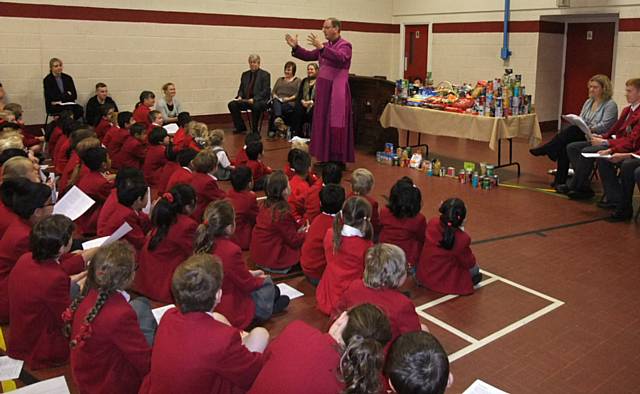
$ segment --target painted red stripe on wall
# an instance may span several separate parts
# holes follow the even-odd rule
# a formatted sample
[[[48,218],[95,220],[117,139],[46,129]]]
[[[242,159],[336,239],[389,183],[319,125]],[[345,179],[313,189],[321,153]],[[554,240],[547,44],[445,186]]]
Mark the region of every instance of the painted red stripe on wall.
[[[503,22],[499,21],[488,21],[486,22],[469,22],[447,23],[434,23],[433,28],[434,33],[503,33]],[[543,21],[511,21],[509,24],[509,31],[512,33],[535,33],[537,32],[559,34],[564,34],[564,24],[562,23]]]
[[[118,22],[176,24],[249,27],[262,28],[304,29],[319,30],[324,20],[257,16],[186,12],[144,10],[53,5],[0,2],[0,16],[11,17],[74,20],[82,20]],[[342,30],[363,32],[382,33],[399,33],[400,27],[396,24],[375,23],[348,21],[343,21]]]

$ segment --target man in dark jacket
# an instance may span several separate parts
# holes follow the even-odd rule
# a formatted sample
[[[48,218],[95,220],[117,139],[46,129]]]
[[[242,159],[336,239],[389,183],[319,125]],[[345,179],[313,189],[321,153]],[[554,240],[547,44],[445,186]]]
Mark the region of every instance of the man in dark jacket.
[[[270,84],[270,75],[267,71],[260,69],[260,56],[253,54],[249,56],[249,63],[250,69],[242,74],[240,84],[236,98],[229,103],[228,107],[232,116],[236,134],[246,131],[246,127],[241,115],[241,111],[246,110],[251,110],[252,120],[252,132],[259,133],[259,123],[262,119],[262,113],[266,110],[270,96],[271,87]]]
[[[114,111],[118,113],[118,108],[115,102],[109,95],[107,85],[99,81],[96,85],[95,95],[89,99],[86,105],[85,116],[87,124],[95,127],[99,123],[102,116],[100,110],[100,106],[106,104],[110,104],[114,106]]]

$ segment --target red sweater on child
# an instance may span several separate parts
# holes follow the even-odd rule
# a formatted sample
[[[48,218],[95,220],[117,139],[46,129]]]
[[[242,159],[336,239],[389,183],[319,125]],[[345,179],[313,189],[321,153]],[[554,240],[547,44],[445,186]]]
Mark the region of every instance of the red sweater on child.
[[[53,162],[55,171],[58,174],[62,174],[69,160],[67,153],[70,148],[70,141],[67,136],[62,135],[59,140],[54,153],[54,158]]]
[[[291,191],[288,201],[292,209],[292,214],[296,220],[297,223],[302,224],[304,223],[305,206],[305,200],[307,196],[311,187],[307,181],[307,180],[299,176],[295,176],[290,179],[289,183]]]
[[[102,141],[109,130],[113,126],[111,122],[103,117],[102,116],[99,122],[94,129],[96,133],[98,139]]]
[[[52,158],[54,157],[54,153],[56,149],[56,146],[60,138],[63,134],[62,128],[58,126],[55,126],[49,138],[48,145],[48,150],[49,154]]]
[[[424,244],[426,229],[426,219],[422,213],[418,213],[415,217],[409,218],[402,218],[400,219],[393,215],[389,208],[385,206],[380,213],[380,218],[381,230],[379,234],[379,243],[388,243],[396,245],[403,249],[405,253],[407,263],[411,266],[417,265]]]
[[[9,228],[0,240],[0,323],[5,323],[9,321],[9,307],[8,282],[9,276],[19,258],[29,251],[29,240],[31,229],[31,224],[29,221],[17,216],[15,220],[10,224]]]
[[[196,193],[196,207],[191,216],[197,221],[201,223],[203,214],[210,203],[217,200],[223,199],[226,197],[226,193],[219,188],[217,180],[212,174],[194,172],[191,184]]]
[[[239,192],[232,189],[227,192],[227,197],[233,205],[235,212],[235,216],[236,228],[232,240],[238,244],[242,250],[248,250],[250,246],[252,230],[255,224],[259,211],[256,195],[253,191],[248,190]]]
[[[199,312],[182,313],[174,308],[166,312],[162,319],[156,334],[151,364],[151,370],[145,379],[140,394],[159,394],[192,393],[241,394],[250,388],[263,363],[263,354],[251,352],[242,344],[239,330],[216,321],[209,313]]]
[[[255,316],[256,306],[251,293],[262,286],[264,282],[264,278],[258,278],[251,275],[242,257],[242,252],[239,246],[226,237],[217,237],[214,244],[214,249],[210,252],[221,259],[224,273],[224,278],[222,288],[223,296],[220,303],[216,306],[215,311],[225,316],[229,321],[233,327],[244,329],[251,323]]]
[[[294,265],[299,261],[300,250],[305,238],[305,233],[298,232],[298,228],[294,219],[290,212],[281,213],[266,207],[262,206],[257,217],[255,225],[253,229],[250,250],[252,258],[256,264],[266,268],[277,269],[285,269]]]
[[[471,239],[468,234],[456,228],[453,248],[448,250],[438,246],[443,236],[443,229],[438,216],[428,221],[426,239],[417,269],[416,278],[419,282],[430,289],[441,293],[466,295],[473,293],[472,279],[469,270],[477,264],[470,246]]]
[[[169,180],[175,172],[182,168],[179,164],[173,161],[168,161],[161,170],[160,173],[161,174],[157,185],[157,190],[159,195],[163,193],[167,190],[167,185]]]
[[[166,157],[166,147],[163,145],[149,145],[146,152],[142,169],[144,174],[145,180],[150,188],[156,190],[162,176],[163,169],[168,160]]]
[[[146,146],[143,142],[133,136],[129,136],[125,141],[120,152],[116,156],[120,166],[120,168],[127,168],[125,167],[141,169],[145,158]]]
[[[29,368],[36,369],[53,367],[67,362],[69,355],[69,343],[62,330],[64,325],[62,314],[71,302],[70,295],[70,277],[58,260],[50,260],[38,261],[34,259],[31,253],[25,253],[17,262],[9,277],[10,317],[10,325],[8,343],[8,355],[13,358],[23,360]],[[80,254],[68,254],[63,259],[65,266],[74,268],[74,271],[81,271],[85,265],[83,258]]]
[[[136,122],[136,123],[140,123],[144,125],[146,130],[147,129],[151,123],[149,120],[149,114],[151,110],[150,107],[145,106],[145,105],[140,103],[140,104],[136,106],[133,113],[133,117]]]
[[[339,373],[340,355],[338,345],[330,335],[322,332],[304,322],[297,320],[289,324],[276,339],[271,342],[265,353],[265,363],[248,394],[296,394],[300,393],[313,394],[340,393],[345,386],[338,379]]]
[[[138,320],[135,312],[129,304],[124,294],[115,291],[109,297],[91,324],[91,336],[71,350],[71,369],[73,378],[81,394],[109,394],[114,393],[133,394],[137,393],[143,379],[150,369],[151,349],[140,329]],[[96,302],[98,293],[95,289],[91,289],[74,314],[72,328],[71,338],[76,338],[83,324],[85,318]]]
[[[252,170],[252,177],[254,184],[261,178],[266,175],[270,174],[273,172],[271,168],[265,165],[262,161],[258,160],[248,160],[245,165],[247,167]]]
[[[305,199],[305,220],[307,220],[311,223],[317,215],[318,216],[321,212],[321,208],[320,193],[324,185],[322,182],[318,181],[311,186]]]
[[[122,225],[126,221],[133,229],[125,235],[124,239],[131,243],[138,251],[143,247],[147,232],[150,231],[151,226],[148,215],[142,212],[137,212],[132,209],[117,202],[112,208],[112,213],[108,216],[99,215],[97,229],[97,235],[101,237],[110,235]]]
[[[315,279],[320,280],[327,264],[324,247],[324,238],[328,230],[333,227],[334,216],[322,213],[313,220],[310,226],[301,250],[300,262],[302,269],[306,276]]]
[[[236,166],[246,166],[246,164],[249,160],[245,150],[246,146],[242,146],[244,147],[239,151],[238,152],[233,163]]]
[[[317,308],[326,315],[330,315],[336,307],[344,292],[350,283],[363,277],[364,269],[364,257],[367,251],[373,244],[373,242],[359,236],[342,236],[341,243],[339,250],[334,253],[333,238],[333,229],[328,230],[324,239],[324,246],[327,265],[321,279],[316,291]]]
[[[114,182],[108,180],[100,171],[92,171],[81,178],[77,185],[77,187],[94,200],[95,204],[86,212],[75,221],[78,228],[81,234],[97,234],[97,228],[98,218],[103,205],[109,196],[114,187]]]
[[[103,142],[105,146],[112,161],[112,168],[118,169],[122,167],[119,156],[126,139],[130,136],[129,130],[125,128],[120,128],[116,126],[110,129],[107,133]]]
[[[0,199],[0,240],[12,222],[19,216],[12,211],[12,210],[5,206],[3,202]]]
[[[165,303],[174,303],[171,291],[172,278],[175,268],[192,255],[193,242],[198,224],[190,216],[178,214],[176,223],[170,226],[167,234],[153,250],[148,249],[152,236],[157,232],[155,228],[147,235],[144,245],[138,257],[139,268],[134,278],[134,287],[137,291],[153,300]]]
[[[189,168],[183,167],[179,167],[181,168],[175,170],[170,177],[165,188],[164,192],[170,191],[172,187],[180,183],[185,184],[192,184],[193,178],[193,172]]]

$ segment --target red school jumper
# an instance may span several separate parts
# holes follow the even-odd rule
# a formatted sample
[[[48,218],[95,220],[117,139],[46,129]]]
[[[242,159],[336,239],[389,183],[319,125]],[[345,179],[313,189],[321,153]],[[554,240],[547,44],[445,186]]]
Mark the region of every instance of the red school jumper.
[[[305,200],[311,188],[308,182],[304,179],[299,176],[295,176],[290,179],[289,183],[291,191],[291,193],[289,196],[288,201],[292,209],[292,213],[297,223],[302,224],[304,223],[305,206]]]
[[[138,251],[143,247],[147,232],[150,231],[151,226],[148,215],[142,212],[137,212],[130,208],[118,203],[113,205],[112,213],[108,216],[99,215],[97,230],[97,235],[101,237],[110,235],[122,225],[126,221],[133,229],[125,235],[124,239],[128,241]]]
[[[232,237],[232,240],[238,244],[242,250],[249,250],[252,231],[255,224],[259,211],[256,194],[252,191],[249,190],[238,192],[232,189],[227,192],[227,197],[233,205],[235,212],[235,217],[236,227],[235,232]]]
[[[333,229],[328,230],[324,239],[324,246],[327,265],[321,279],[316,291],[317,308],[326,315],[330,315],[336,307],[346,288],[355,280],[363,278],[364,270],[364,257],[368,249],[373,246],[373,242],[364,238],[357,236],[342,236],[340,248],[337,252],[334,252],[333,241]]]
[[[222,289],[223,296],[220,303],[215,309],[229,320],[233,327],[244,329],[251,323],[255,316],[256,307],[252,297],[252,292],[260,288],[264,283],[264,278],[255,278],[249,271],[242,257],[242,252],[239,246],[226,237],[216,237],[214,247],[211,253],[221,258],[224,274]]]
[[[98,171],[91,171],[78,182],[77,187],[94,200],[95,204],[86,212],[75,221],[79,231],[82,234],[96,234],[99,214],[105,202],[114,188],[114,182],[107,179],[104,174]]]
[[[416,279],[422,284],[432,290],[446,294],[458,294],[463,295],[470,294],[474,291],[471,277],[469,270],[477,264],[470,246],[471,239],[468,234],[461,230],[456,229],[454,245],[450,251],[439,246],[444,232],[438,216],[428,221],[426,239],[416,274]]]
[[[263,354],[250,351],[242,345],[239,331],[215,320],[210,314],[202,312],[193,312],[182,314],[176,307],[166,312],[162,319],[156,334],[150,370],[139,393],[160,394],[191,393],[231,394],[246,393],[263,365]]]
[[[321,212],[321,208],[320,193],[324,185],[322,182],[318,181],[310,188],[307,195],[305,199],[305,219],[311,223],[317,215],[318,216]]]
[[[151,350],[140,328],[136,314],[123,294],[114,291],[109,297],[90,326],[91,336],[71,350],[71,369],[73,378],[81,394],[109,394],[114,393],[133,394],[137,393],[144,377],[149,371],[150,366]],[[92,288],[77,308],[73,320],[71,338],[75,338],[78,334],[88,313],[95,305],[98,294],[96,290]]]
[[[174,171],[169,179],[165,188],[164,192],[169,192],[174,185],[181,184],[191,184],[193,180],[193,174],[192,170],[186,167],[181,167]]]
[[[408,265],[412,267],[417,265],[424,244],[426,229],[426,219],[422,213],[418,213],[414,218],[396,218],[389,209],[385,205],[380,212],[380,219],[381,229],[378,242],[394,244],[403,249],[405,253]]]
[[[198,224],[188,215],[178,214],[176,223],[170,226],[167,234],[154,250],[149,250],[149,244],[152,237],[156,232],[155,228],[148,234],[138,259],[139,267],[134,279],[134,288],[142,294],[156,301],[170,304],[174,302],[171,290],[172,277],[175,270],[179,265],[192,255],[193,242]]]
[[[1,239],[5,232],[9,227],[9,225],[19,216],[10,209],[0,200],[0,237]]]
[[[310,226],[301,250],[300,262],[302,269],[306,276],[315,279],[320,280],[325,269],[327,263],[325,255],[324,242],[324,238],[329,229],[333,227],[334,216],[324,213],[322,213],[314,219]]]
[[[141,169],[145,158],[146,150],[146,145],[141,141],[133,136],[129,136],[125,141],[120,152],[119,157],[121,168],[127,168],[125,167]]]
[[[156,190],[160,181],[162,175],[162,171],[165,165],[169,161],[166,157],[166,147],[163,145],[149,145],[147,149],[142,168],[145,180],[150,188]]]
[[[149,114],[151,110],[150,108],[141,103],[135,107],[133,114],[133,117],[136,122],[136,123],[140,123],[144,125],[146,130],[147,129],[148,129],[151,123],[149,120]]]
[[[253,229],[250,250],[252,258],[257,265],[268,268],[279,270],[288,268],[296,264],[299,260],[300,250],[305,238],[305,234],[298,232],[298,228],[294,219],[290,212],[281,213],[272,211],[272,209],[262,206],[257,217],[255,225]],[[275,214],[275,218],[271,215]]]
[[[63,325],[62,314],[71,302],[70,293],[70,276],[63,268],[61,262],[53,259],[41,261],[34,260],[31,253],[25,253],[17,262],[9,277],[10,317],[10,325],[8,341],[8,355],[13,358],[23,360],[29,368],[36,369],[53,367],[67,362],[69,355],[69,341],[63,334]],[[68,254],[62,258],[65,265],[76,271],[82,271],[85,266],[84,260],[80,254]]]
[[[205,173],[194,172],[191,184],[196,193],[196,207],[191,216],[200,223],[202,221],[202,217],[206,209],[211,202],[226,198],[226,193],[219,188],[217,180],[213,175]]]

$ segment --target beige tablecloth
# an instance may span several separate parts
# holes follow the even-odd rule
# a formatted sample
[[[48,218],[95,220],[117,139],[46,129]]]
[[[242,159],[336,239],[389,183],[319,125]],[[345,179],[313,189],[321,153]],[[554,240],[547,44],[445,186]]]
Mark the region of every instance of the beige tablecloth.
[[[439,136],[447,136],[489,142],[489,149],[496,150],[498,139],[519,138],[527,138],[531,147],[539,144],[542,138],[536,113],[532,114],[502,118],[497,118],[466,114],[455,113],[416,107],[405,106],[388,103],[380,119],[382,127],[395,127],[401,132],[408,131]]]

